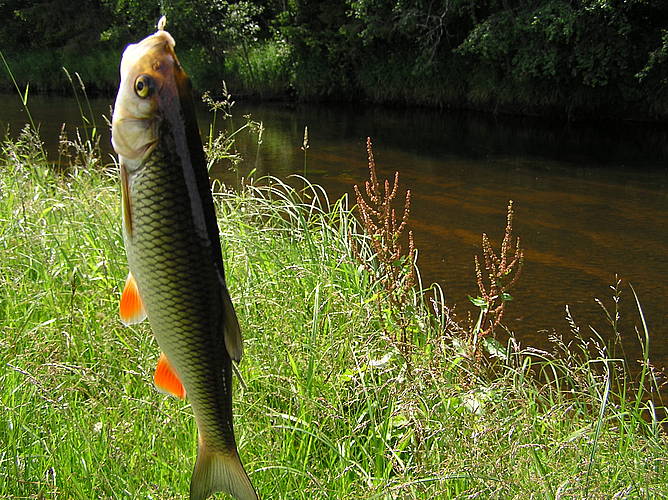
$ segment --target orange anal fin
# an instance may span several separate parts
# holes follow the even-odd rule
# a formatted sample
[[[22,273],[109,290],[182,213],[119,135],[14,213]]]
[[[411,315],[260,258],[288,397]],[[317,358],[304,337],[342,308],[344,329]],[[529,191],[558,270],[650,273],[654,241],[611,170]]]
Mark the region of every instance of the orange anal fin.
[[[180,399],[184,399],[186,395],[186,392],[179,378],[164,353],[161,353],[154,375],[154,382],[157,388],[162,391],[172,395]]]
[[[129,272],[125,285],[120,302],[119,310],[121,321],[126,325],[136,324],[142,321],[146,318],[146,314],[143,303],[139,294],[136,282],[131,273]]]

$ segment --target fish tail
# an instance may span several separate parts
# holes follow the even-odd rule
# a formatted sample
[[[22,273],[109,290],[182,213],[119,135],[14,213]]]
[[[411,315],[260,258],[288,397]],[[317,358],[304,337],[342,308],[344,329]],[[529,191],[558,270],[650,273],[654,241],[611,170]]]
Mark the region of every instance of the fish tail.
[[[220,491],[226,492],[238,500],[258,500],[259,498],[252,485],[235,450],[230,453],[210,451],[206,446],[205,442],[199,438],[198,452],[190,487],[190,500],[204,500],[214,493]]]

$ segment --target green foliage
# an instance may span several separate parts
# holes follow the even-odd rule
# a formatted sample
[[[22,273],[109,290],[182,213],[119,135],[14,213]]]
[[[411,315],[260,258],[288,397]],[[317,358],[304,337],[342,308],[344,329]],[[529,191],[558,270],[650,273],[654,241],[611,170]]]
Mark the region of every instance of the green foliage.
[[[120,51],[112,49],[101,49],[80,55],[62,50],[35,49],[23,52],[5,53],[8,65],[20,87],[24,88],[28,84],[33,91],[44,92],[54,91],[71,92],[71,86],[63,68],[67,68],[70,73],[79,73],[84,81],[87,91],[91,94],[112,94],[117,88],[119,79],[118,68],[120,57]],[[3,71],[0,75],[0,88],[5,91],[11,90],[13,86],[10,78],[4,78],[8,74]]]
[[[661,103],[664,99],[668,98],[668,30],[661,28],[661,38],[657,47],[649,53],[646,65],[642,69],[636,76],[638,77],[641,82],[654,89],[656,97],[652,111],[661,113],[662,111],[657,104]]]
[[[99,33],[106,28],[111,14],[103,2],[85,0],[74,2],[66,0],[40,0],[36,1],[14,0],[0,1],[0,12],[3,21],[0,25],[0,45],[6,49],[62,48],[75,52],[89,49],[99,41]]]
[[[117,60],[124,46],[151,33],[160,14],[167,14],[168,28],[177,38],[180,55],[200,92],[212,88],[224,78],[238,94],[265,97],[294,96],[303,100],[361,100],[474,108],[519,113],[646,118],[668,116],[666,27],[668,23],[668,3],[658,0],[603,1],[599,0],[485,0],[477,3],[467,0],[318,0],[300,1],[256,0],[201,2],[193,0],[171,0],[148,4],[134,0],[112,0],[83,2],[6,0],[0,3],[0,43],[9,57],[21,67],[24,54],[31,63],[25,63],[26,76],[17,68],[20,82],[31,80],[36,89],[60,89],[66,87],[52,69],[63,65],[82,74],[88,87],[110,93],[116,84]],[[115,61],[105,56],[113,52]],[[97,66],[90,59],[101,59]]]
[[[598,344],[555,345],[561,355],[486,341],[490,363],[471,359],[436,287],[431,312],[419,301],[414,309],[420,342],[408,360],[382,337],[383,321],[374,304],[375,288],[356,261],[349,241],[366,245],[344,198],[331,204],[321,188],[306,183],[307,196],[275,178],[234,191],[217,186],[215,197],[228,282],[244,333],[245,353],[240,369],[247,386],[235,388],[235,429],[244,462],[261,497],[282,499],[371,498],[526,498],[533,496],[587,498],[660,498],[668,494],[668,443],[662,429],[661,408],[654,408],[649,346],[650,333],[640,311],[644,350],[639,384],[646,389],[635,392],[623,362]],[[147,324],[124,328],[117,318],[117,300],[127,271],[120,229],[118,182],[93,158],[61,173],[42,157],[40,140],[29,127],[17,141],[3,141],[0,156],[0,323],[0,497],[50,497],[78,499],[128,497],[180,498],[186,493],[196,451],[196,430],[189,405],[154,391],[150,380],[159,352]],[[607,312],[614,330],[619,290]]]
[[[628,67],[637,63],[633,58],[635,48],[629,40],[632,31],[642,27],[632,25],[626,13],[622,10],[613,9],[610,4],[597,2],[585,2],[579,9],[569,2],[551,1],[532,9],[516,11],[504,10],[492,15],[476,26],[457,50],[460,54],[472,56],[495,67],[503,76],[518,81],[534,79],[551,81],[556,84],[575,83],[594,87],[607,85],[611,81],[618,81],[624,76],[628,76]]]
[[[464,0],[449,1],[415,0],[392,2],[380,0],[349,0],[351,13],[361,26],[359,35],[366,47],[377,43],[379,47],[389,42],[396,47],[409,47],[417,59],[416,63],[421,66],[433,66],[460,42],[475,21],[475,10],[486,10],[486,2],[471,2]]]
[[[245,50],[240,48],[229,51],[226,58],[224,73],[225,77],[230,79],[230,86],[243,92],[268,99],[283,97],[289,93],[293,78],[291,70],[291,55],[290,48],[285,42],[278,40],[269,40],[249,47]]]
[[[668,19],[668,10],[664,3],[640,1],[618,2],[545,0],[538,2],[486,2],[406,0],[399,2],[384,0],[350,0],[346,2],[314,2],[290,4],[289,14],[279,18],[279,29],[293,49],[296,91],[300,97],[369,98],[375,101],[406,102],[461,106],[520,112],[558,112],[572,117],[580,113],[637,113],[641,101],[645,112],[666,112],[664,94],[657,82],[660,78],[662,61],[661,34]],[[637,78],[651,73],[657,76],[643,84]]]

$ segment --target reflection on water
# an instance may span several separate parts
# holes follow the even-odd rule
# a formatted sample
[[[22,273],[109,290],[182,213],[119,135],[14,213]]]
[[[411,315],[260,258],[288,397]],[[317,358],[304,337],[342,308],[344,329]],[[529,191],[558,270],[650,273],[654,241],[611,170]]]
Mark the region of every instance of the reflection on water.
[[[524,344],[546,347],[548,332],[568,333],[568,325],[564,319],[566,303],[588,336],[587,323],[607,335],[603,315],[593,299],[598,297],[611,306],[612,285],[616,275],[633,284],[641,300],[652,332],[651,354],[657,367],[668,364],[666,299],[668,295],[668,129],[655,126],[624,124],[613,127],[553,125],[534,119],[495,118],[484,115],[417,110],[330,106],[236,106],[234,127],[243,124],[242,114],[250,113],[266,127],[260,147],[250,136],[240,134],[238,147],[246,159],[237,174],[220,167],[214,174],[231,182],[255,168],[258,175],[270,174],[281,177],[304,171],[304,153],[301,149],[304,127],[308,125],[310,146],[306,153],[308,179],[325,186],[332,198],[352,192],[352,185],[363,183],[367,175],[365,139],[371,135],[379,174],[388,177],[399,170],[401,187],[412,189],[412,222],[424,282],[440,282],[460,318],[471,309],[466,295],[476,295],[473,256],[479,252],[481,233],[486,232],[498,246],[505,223],[507,200],[515,200],[515,231],[525,249],[525,267],[506,316],[507,324]],[[61,122],[82,123],[74,100],[34,97],[32,106],[49,148],[53,149]],[[638,322],[629,288],[625,288],[622,304],[622,328],[629,359],[641,357],[633,324]],[[16,97],[0,97],[0,122],[11,122],[14,131],[25,120]],[[93,101],[94,112],[107,114],[111,99]]]

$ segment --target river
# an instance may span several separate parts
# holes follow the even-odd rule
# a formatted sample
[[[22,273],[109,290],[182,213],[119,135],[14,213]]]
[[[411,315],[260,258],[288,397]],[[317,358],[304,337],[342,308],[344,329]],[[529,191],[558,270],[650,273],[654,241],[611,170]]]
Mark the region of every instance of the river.
[[[303,132],[308,125],[309,147],[306,152],[306,177],[325,187],[333,200],[367,179],[365,137],[372,137],[379,176],[388,177],[400,171],[400,187],[412,190],[411,224],[419,254],[419,265],[424,283],[439,282],[459,319],[474,309],[466,297],[477,295],[473,257],[480,252],[481,233],[486,232],[497,247],[502,236],[508,199],[515,202],[515,234],[520,235],[526,258],[522,276],[512,293],[514,299],[508,306],[505,323],[522,344],[551,350],[548,338],[552,333],[570,335],[564,307],[568,305],[584,336],[590,335],[589,324],[607,338],[611,333],[595,297],[612,307],[612,286],[617,276],[623,280],[621,328],[625,353],[632,362],[642,356],[634,327],[640,322],[628,284],[632,284],[640,299],[651,332],[650,355],[656,367],[668,366],[668,225],[668,127],[635,124],[597,125],[552,124],[533,118],[517,118],[428,110],[336,105],[237,105],[233,107],[236,127],[244,123],[242,116],[249,113],[264,124],[263,142],[259,146],[252,136],[241,133],[237,145],[245,159],[240,168],[240,176],[255,168],[258,175],[271,174],[282,178],[304,170]],[[72,98],[34,96],[29,105],[49,149],[54,151],[61,123],[81,124],[78,106]],[[16,96],[0,96],[0,125],[15,135],[27,119]],[[99,127],[106,132],[102,114],[108,115],[113,99],[93,99],[91,105]],[[217,174],[232,182],[236,175],[219,169]],[[200,113],[202,130],[206,130],[205,113]],[[103,144],[109,152],[107,132]]]

